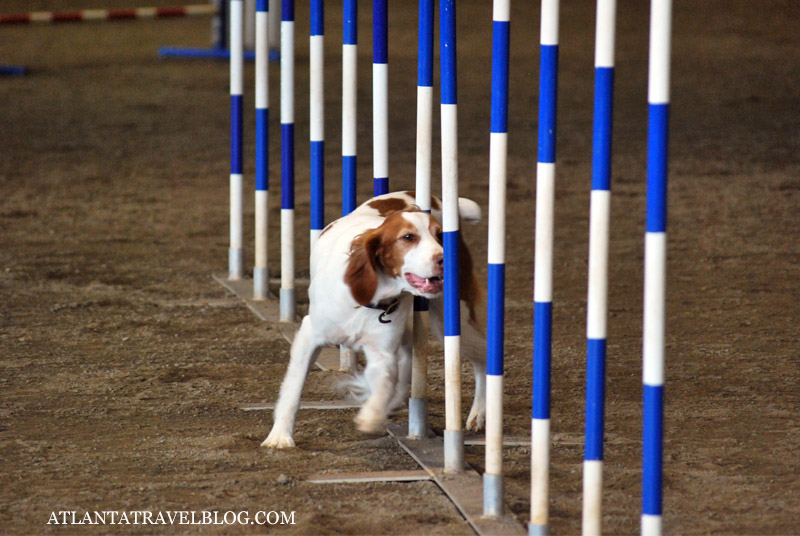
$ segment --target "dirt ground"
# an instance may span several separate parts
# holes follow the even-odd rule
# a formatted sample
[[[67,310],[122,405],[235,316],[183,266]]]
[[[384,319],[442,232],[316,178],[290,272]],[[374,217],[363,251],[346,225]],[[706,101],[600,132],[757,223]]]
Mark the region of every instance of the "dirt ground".
[[[241,405],[275,400],[290,349],[273,325],[261,321],[211,278],[227,269],[229,137],[227,63],[157,58],[158,46],[207,44],[208,18],[121,23],[0,27],[0,63],[26,65],[29,75],[0,80],[0,534],[152,533],[465,534],[471,530],[434,483],[317,485],[304,481],[312,473],[416,468],[391,437],[362,437],[352,425],[354,410],[300,412],[295,449],[279,452],[258,448],[272,424],[269,412],[242,412]],[[680,2],[675,4],[670,155],[667,376],[665,431],[664,529],[667,534],[800,534],[800,353],[797,300],[800,295],[800,8],[794,0]],[[614,140],[604,531],[615,535],[638,532],[641,473],[641,331],[646,139],[647,2],[619,2]],[[579,533],[583,437],[586,276],[592,121],[594,2],[579,0],[562,5],[559,101],[552,418],[551,533]],[[516,1],[512,17],[506,352],[506,433],[528,434],[531,380],[533,239],[538,75],[538,3]],[[491,9],[488,1],[461,1],[458,5],[460,193],[487,207]],[[414,183],[416,13],[411,1],[390,9],[391,189],[409,189]],[[50,514],[60,511],[140,510],[295,511],[295,525],[54,526]],[[327,221],[340,213],[340,2],[327,2]],[[307,4],[297,2],[297,263],[304,270],[308,247]],[[371,7],[362,2],[359,58],[359,201],[371,193]],[[522,522],[528,521],[529,448],[506,448],[507,502]],[[247,67],[246,244],[252,244],[252,65]],[[2,11],[102,7],[87,0],[4,1]],[[433,427],[443,427],[442,359],[432,359],[431,416]],[[279,211],[279,126],[271,125],[271,221]],[[310,400],[331,398],[336,373],[312,372],[304,396]],[[485,279],[485,223],[464,230]],[[270,105],[278,116],[278,66],[272,64]],[[271,270],[278,273],[278,231],[270,234]],[[467,459],[481,471],[483,450],[469,446]],[[465,369],[465,397],[471,396],[470,371]],[[112,0],[105,6],[132,7],[130,1]]]

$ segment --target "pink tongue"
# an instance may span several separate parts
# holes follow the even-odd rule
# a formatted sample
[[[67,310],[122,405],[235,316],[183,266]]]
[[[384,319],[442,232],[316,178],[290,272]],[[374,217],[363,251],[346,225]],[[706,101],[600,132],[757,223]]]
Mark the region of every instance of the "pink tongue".
[[[441,279],[434,281],[430,281],[411,273],[407,273],[406,278],[409,283],[417,289],[424,293],[433,293],[437,292],[441,289],[442,283]]]

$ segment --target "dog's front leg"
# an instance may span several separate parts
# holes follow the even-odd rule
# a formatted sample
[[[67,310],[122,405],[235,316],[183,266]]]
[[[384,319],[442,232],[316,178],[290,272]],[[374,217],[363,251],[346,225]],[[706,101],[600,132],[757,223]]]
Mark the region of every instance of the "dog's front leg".
[[[298,409],[303,387],[309,370],[315,361],[319,353],[319,349],[313,338],[313,330],[310,317],[305,316],[292,344],[290,362],[280,390],[279,398],[274,411],[274,422],[271,432],[261,445],[274,448],[283,448],[295,446],[293,435],[296,414]]]
[[[398,378],[398,364],[392,353],[365,348],[365,354],[367,361],[367,365],[364,371],[364,375],[370,390],[370,396],[361,408],[355,420],[358,430],[367,433],[379,433],[383,431],[388,418],[389,403],[394,394]]]
[[[413,330],[409,324],[403,335],[402,340],[397,352],[397,356],[398,378],[394,389],[394,393],[389,403],[388,409],[390,413],[394,412],[407,405],[409,396],[409,389],[411,378],[412,357],[413,349]]]

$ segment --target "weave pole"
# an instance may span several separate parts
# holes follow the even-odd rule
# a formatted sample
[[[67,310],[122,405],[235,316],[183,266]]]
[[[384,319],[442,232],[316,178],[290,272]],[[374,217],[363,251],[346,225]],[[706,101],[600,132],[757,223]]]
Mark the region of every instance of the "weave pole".
[[[644,278],[643,359],[643,482],[641,532],[647,536],[659,536],[662,530],[663,399],[665,358],[666,298],[666,223],[667,217],[668,131],[672,0],[652,0],[651,7],[648,94],[647,214],[646,220]]]
[[[310,41],[309,45],[310,65],[310,203],[310,246],[312,246],[324,228],[324,51],[324,0],[310,0]]]
[[[294,0],[282,0],[281,19],[281,56],[280,60],[281,72],[281,187],[281,278],[279,316],[280,322],[294,322],[296,318],[294,235],[294,67]]]
[[[231,159],[230,182],[230,237],[229,260],[229,279],[236,280],[243,278],[242,216],[243,178],[242,172],[243,166],[243,5],[242,0],[231,0],[229,8],[230,24],[230,93],[231,115]]]
[[[269,49],[269,59],[272,61],[278,61],[280,57],[280,26],[281,18],[280,14],[281,10],[281,0],[269,0],[269,5],[268,9],[270,14],[268,19]]]
[[[598,0],[597,5],[595,52],[595,78],[592,173],[589,240],[587,309],[587,352],[585,426],[585,442],[583,472],[583,492],[582,531],[585,536],[600,536],[602,522],[603,446],[607,323],[607,299],[610,220],[612,131],[616,0]]]
[[[355,210],[357,197],[356,176],[357,140],[357,45],[358,11],[357,0],[344,0],[343,9],[342,85],[342,217]]]
[[[463,431],[461,415],[461,376],[460,331],[459,253],[458,182],[456,35],[455,0],[440,0],[441,139],[443,244],[444,254],[444,355],[446,427],[444,433],[444,472],[464,472],[464,458]]]
[[[382,195],[388,193],[389,189],[388,154],[388,0],[373,0],[373,158],[374,196]]]
[[[356,170],[357,166],[357,56],[358,4],[357,0],[344,0],[343,7],[342,81],[342,216],[346,216],[356,208],[357,196]],[[340,371],[355,371],[357,367],[357,357],[355,352],[345,347],[340,347]]]
[[[257,300],[267,299],[269,281],[267,248],[268,238],[268,179],[269,145],[268,122],[269,117],[268,96],[269,12],[267,0],[257,0],[255,19],[255,78],[256,82],[255,93],[256,132],[255,193],[255,263],[253,271],[253,297]]]
[[[489,179],[487,330],[486,432],[484,487],[484,516],[498,517],[504,515],[503,444],[503,379],[504,357],[504,321],[506,201],[508,126],[508,93],[510,0],[493,0],[492,86],[491,95],[491,119]]]
[[[530,535],[546,535],[549,531],[549,510],[550,372],[551,367],[553,230],[556,142],[556,119],[558,50],[559,0],[542,0],[541,7],[540,54],[540,74],[538,150],[536,197],[534,282],[534,331],[531,460],[531,512],[529,530]]]
[[[433,102],[433,47],[434,25],[434,0],[419,0],[418,63],[416,157],[416,203],[422,211],[430,212],[431,208],[432,131]],[[414,301],[413,327],[414,331],[414,347],[412,359],[411,395],[409,401],[409,413],[408,436],[414,438],[428,437],[427,359],[428,360],[427,333],[429,304],[427,299],[415,296]]]
[[[215,15],[219,12],[213,4],[175,6],[161,7],[145,7],[126,9],[94,9],[48,12],[8,13],[0,14],[0,24],[60,23],[102,21],[113,21],[143,19],[176,18],[182,17]]]

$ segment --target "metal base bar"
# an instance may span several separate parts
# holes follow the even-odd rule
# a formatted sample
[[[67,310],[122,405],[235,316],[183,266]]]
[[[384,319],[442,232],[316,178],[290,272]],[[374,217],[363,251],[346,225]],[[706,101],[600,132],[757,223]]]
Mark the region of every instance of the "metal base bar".
[[[229,248],[229,273],[228,278],[234,280],[242,279],[244,275],[243,264],[244,253],[242,248]]]
[[[253,269],[253,300],[262,300],[267,299],[269,291],[269,272],[268,268],[259,268],[257,267]]]
[[[549,525],[537,525],[529,524],[528,529],[529,527],[529,533],[528,531],[529,536],[549,536]]]
[[[296,296],[295,289],[280,289],[279,300],[280,298],[280,311],[279,316],[280,322],[296,322],[297,318],[296,311]]]
[[[7,65],[0,65],[0,75],[21,76],[27,74],[27,68],[23,66]]]
[[[408,438],[425,438],[428,434],[428,400],[420,398],[409,398],[408,413]]]
[[[501,517],[504,513],[504,480],[502,474],[483,474],[484,517]]]
[[[163,47],[158,49],[158,56],[164,58],[169,57],[173,57],[189,59],[214,59],[225,60],[230,59],[230,49],[220,47],[204,48],[182,47]],[[255,52],[247,50],[244,53],[244,59],[251,61],[255,59]]]
[[[465,462],[464,455],[464,434],[463,430],[445,430],[443,435],[444,443],[444,471],[447,473],[460,473],[464,471]]]
[[[481,477],[472,469],[466,466],[461,473],[446,473],[443,468],[444,450],[442,439],[435,435],[420,439],[411,439],[406,437],[407,429],[405,423],[391,423],[387,428],[389,432],[406,452],[424,469],[431,475],[436,483],[448,497],[465,518],[478,536],[503,534],[510,536],[526,534],[524,527],[512,514],[488,518],[483,516],[483,498]]]

